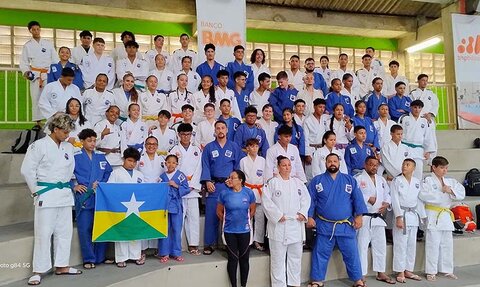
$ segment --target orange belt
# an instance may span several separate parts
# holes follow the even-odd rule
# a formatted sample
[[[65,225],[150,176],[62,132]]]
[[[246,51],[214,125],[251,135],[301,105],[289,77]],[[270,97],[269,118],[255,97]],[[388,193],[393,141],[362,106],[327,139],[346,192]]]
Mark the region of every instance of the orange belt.
[[[250,184],[245,182],[245,186],[253,190],[255,190],[256,189],[259,193],[261,197],[262,194],[262,190],[263,184]]]
[[[182,118],[183,118],[182,114],[180,113],[172,113],[173,121],[173,123],[176,123],[177,121],[177,119]]]
[[[41,76],[43,75],[41,74],[47,74],[49,70],[50,69],[43,68],[39,68],[31,67],[31,71],[38,72],[40,73],[39,80],[39,87],[41,88],[43,87],[43,83],[44,81]]]

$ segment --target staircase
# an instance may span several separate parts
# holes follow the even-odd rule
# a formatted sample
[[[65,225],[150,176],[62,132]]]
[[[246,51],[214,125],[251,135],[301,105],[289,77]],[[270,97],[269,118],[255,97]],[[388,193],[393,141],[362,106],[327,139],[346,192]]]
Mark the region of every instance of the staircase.
[[[185,263],[170,262],[164,265],[154,258],[149,258],[144,266],[137,266],[132,263],[126,268],[121,270],[112,265],[102,265],[93,270],[85,270],[82,276],[45,276],[42,286],[143,286],[184,286],[228,286],[226,267],[227,259],[224,251],[216,251],[212,256],[199,256],[185,255]],[[0,154],[0,166],[6,167],[0,175],[0,251],[0,286],[25,286],[25,280],[31,273],[30,263],[32,259],[33,239],[33,206],[29,191],[19,171],[24,155]],[[472,149],[472,142],[480,132],[474,131],[437,131],[439,149],[438,155],[444,156],[450,161],[449,175],[460,181],[464,180],[465,173],[471,168],[480,166],[480,149]],[[471,275],[478,280],[478,272],[480,265],[480,233],[454,237],[455,265],[466,277],[465,282],[444,285],[440,279],[437,286],[475,286],[469,279]],[[249,286],[260,287],[269,286],[269,255],[252,250],[250,264]],[[329,263],[327,279],[332,281],[328,286],[352,286],[343,278],[347,278],[341,255],[336,250]],[[76,229],[74,229],[70,264],[77,265],[82,263]],[[0,131],[0,148],[6,151],[16,137],[16,133]],[[307,282],[309,278],[310,252],[305,251],[302,261],[302,281]],[[424,260],[424,243],[418,243],[416,270],[423,270]],[[480,197],[466,197],[465,202],[475,211],[474,206],[480,203]],[[391,273],[392,255],[392,245],[387,247],[387,271]],[[376,286],[374,278],[369,280],[369,286]],[[425,286],[411,283],[405,286]],[[203,238],[203,217],[202,222],[201,238]]]

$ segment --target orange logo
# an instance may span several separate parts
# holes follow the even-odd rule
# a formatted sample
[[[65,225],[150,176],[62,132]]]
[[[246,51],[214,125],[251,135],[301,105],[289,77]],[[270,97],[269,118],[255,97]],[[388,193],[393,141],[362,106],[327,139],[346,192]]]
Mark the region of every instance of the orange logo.
[[[476,35],[476,39],[472,36],[468,36],[468,42],[467,44],[467,39],[465,38],[462,39],[460,44],[457,47],[457,51],[460,55],[465,53],[470,54],[480,54],[480,35]]]

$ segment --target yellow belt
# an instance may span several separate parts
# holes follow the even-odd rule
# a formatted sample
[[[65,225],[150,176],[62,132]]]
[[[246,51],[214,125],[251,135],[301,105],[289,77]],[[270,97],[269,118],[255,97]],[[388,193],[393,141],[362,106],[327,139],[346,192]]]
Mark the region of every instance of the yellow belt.
[[[333,238],[336,226],[338,225],[336,224],[350,224],[348,225],[352,226],[352,223],[347,219],[340,220],[334,221],[336,220],[331,220],[327,219],[322,216],[317,214],[317,217],[321,220],[331,223],[335,223],[334,224],[331,236],[329,240],[331,240]]]
[[[158,116],[150,115],[144,115],[143,117],[142,115],[142,120],[146,121],[148,120],[152,120],[154,121],[158,120]]]
[[[157,155],[160,155],[164,156],[168,155],[168,151],[165,151],[157,150]]]
[[[434,211],[438,213],[436,219],[436,223],[438,223],[439,218],[442,213],[445,212],[449,213],[452,221],[455,221],[455,218],[453,212],[448,208],[446,208],[438,206],[427,204],[426,203],[425,208],[428,210]]]

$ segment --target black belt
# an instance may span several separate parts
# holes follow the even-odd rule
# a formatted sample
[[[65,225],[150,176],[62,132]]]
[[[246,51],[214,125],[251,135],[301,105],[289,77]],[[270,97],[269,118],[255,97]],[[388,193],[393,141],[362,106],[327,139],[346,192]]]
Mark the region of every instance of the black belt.
[[[225,183],[225,181],[229,178],[225,177],[213,177],[212,176],[211,181],[213,181],[213,183]]]
[[[380,218],[387,224],[386,220],[385,219],[381,213],[363,213],[363,216],[367,216],[371,217],[370,220],[369,224],[369,228],[371,228],[371,222],[373,218]]]

